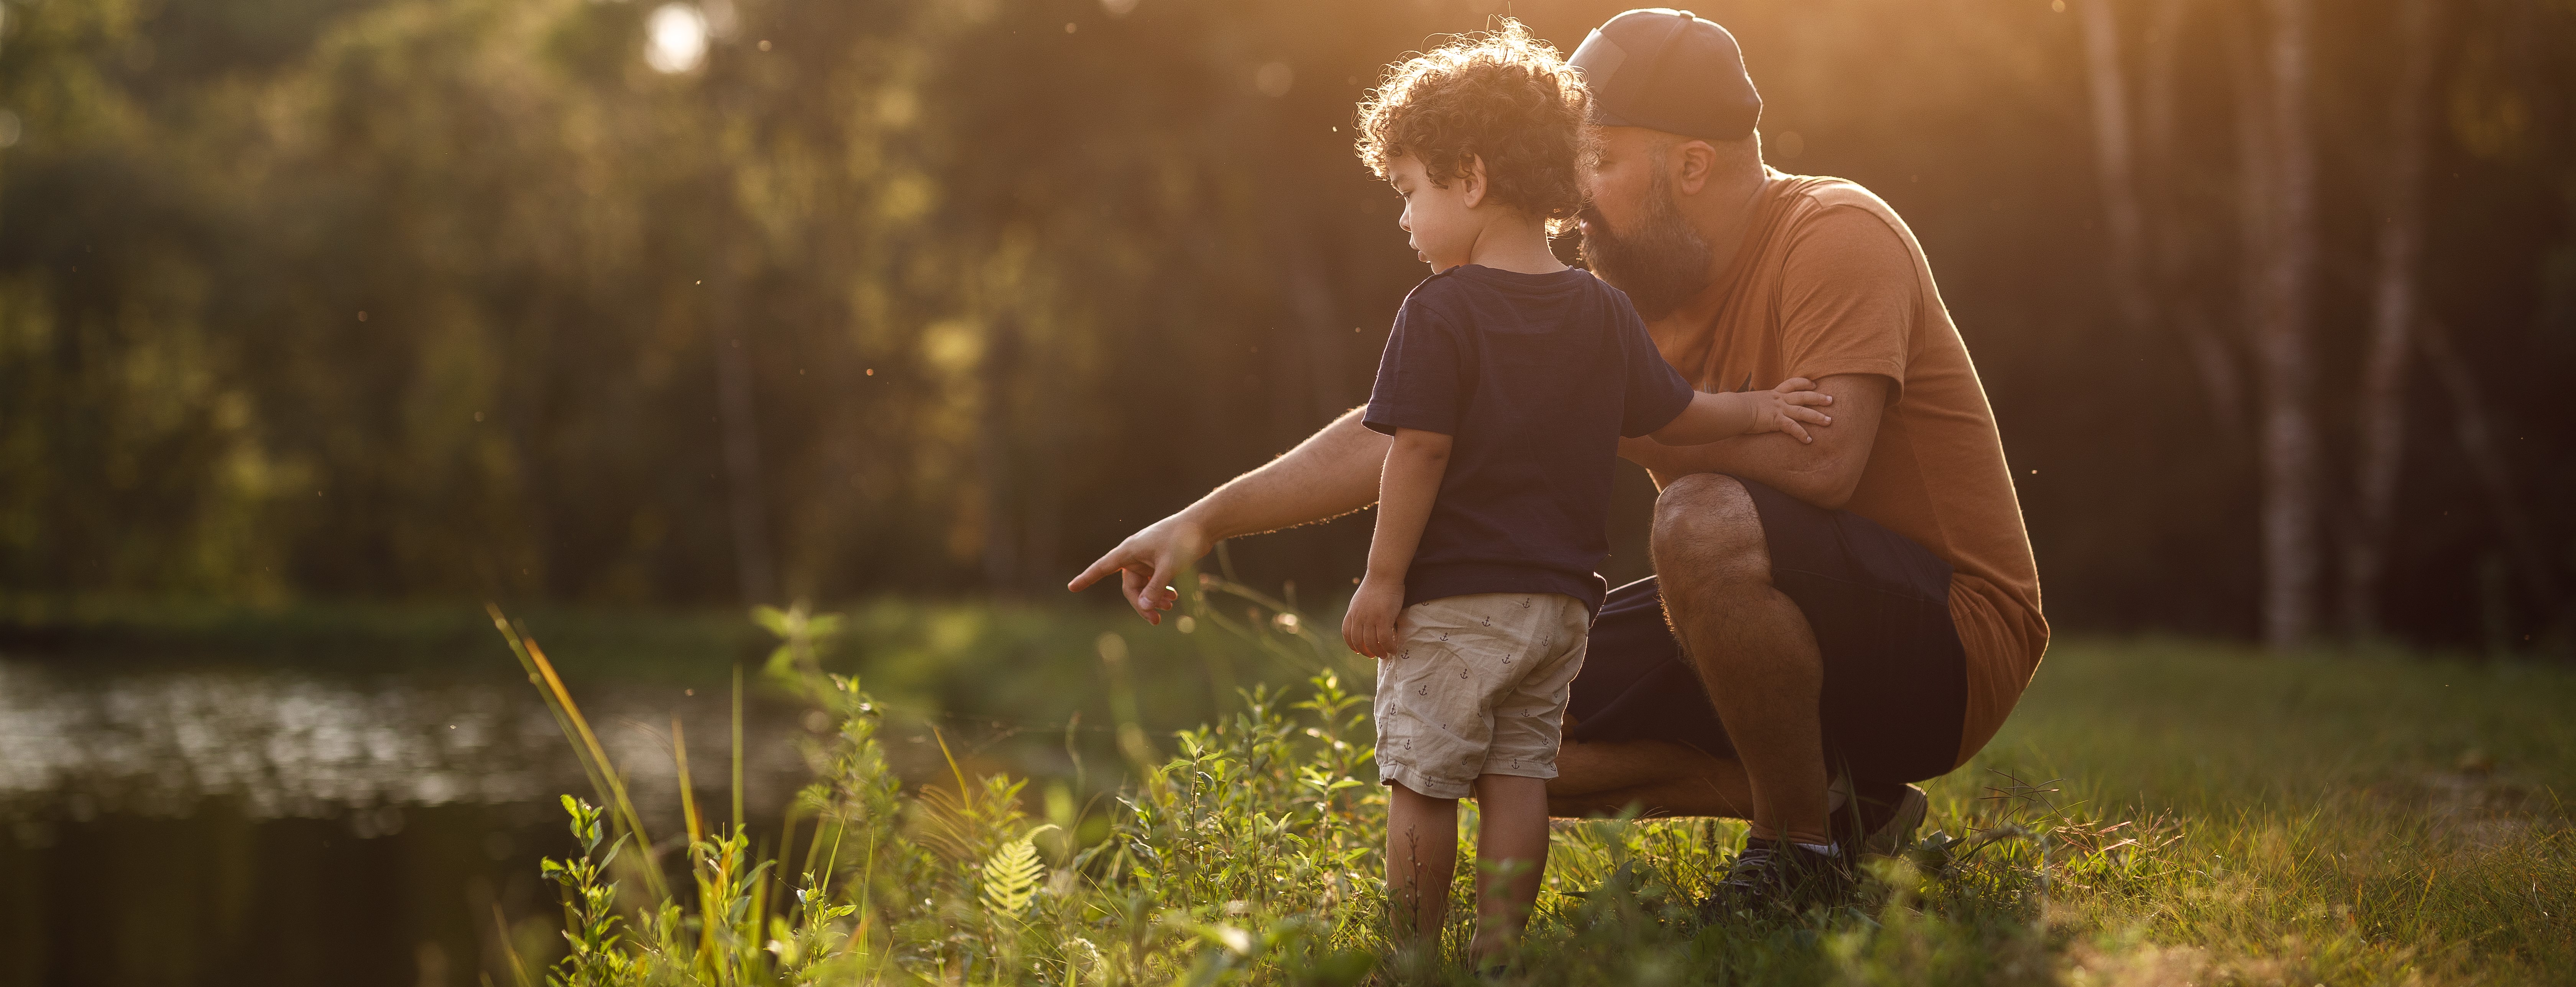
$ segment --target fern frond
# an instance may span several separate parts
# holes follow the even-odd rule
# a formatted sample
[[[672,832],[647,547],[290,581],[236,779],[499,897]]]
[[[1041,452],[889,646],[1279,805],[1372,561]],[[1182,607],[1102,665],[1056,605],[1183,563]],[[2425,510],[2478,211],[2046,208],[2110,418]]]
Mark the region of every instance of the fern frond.
[[[1040,886],[1044,871],[1032,839],[1023,837],[1004,846],[984,862],[982,884],[984,902],[990,911],[1015,917],[1026,910]]]

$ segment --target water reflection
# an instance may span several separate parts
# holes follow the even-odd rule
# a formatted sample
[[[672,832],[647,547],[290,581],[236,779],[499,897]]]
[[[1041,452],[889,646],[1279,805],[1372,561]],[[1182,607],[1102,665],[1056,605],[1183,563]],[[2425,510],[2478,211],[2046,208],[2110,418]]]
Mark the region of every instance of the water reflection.
[[[289,670],[173,668],[104,673],[60,663],[0,659],[0,984],[474,984],[487,972],[508,983],[498,964],[505,918],[520,951],[551,949],[552,888],[537,881],[536,858],[567,849],[556,793],[589,791],[577,761],[536,692],[515,678],[331,677]],[[575,689],[603,743],[626,775],[650,827],[675,832],[679,810],[669,733],[680,716],[700,797],[722,805],[730,760],[729,697],[716,690],[623,685]],[[770,831],[806,774],[796,741],[811,725],[802,707],[753,699],[745,715],[745,795],[758,833]]]
[[[0,800],[60,799],[83,814],[104,810],[159,815],[184,815],[205,797],[235,797],[253,817],[322,816],[340,805],[529,801],[567,782],[561,739],[542,705],[491,684],[344,683],[278,673],[183,671],[140,676],[68,677],[44,666],[0,662]]]

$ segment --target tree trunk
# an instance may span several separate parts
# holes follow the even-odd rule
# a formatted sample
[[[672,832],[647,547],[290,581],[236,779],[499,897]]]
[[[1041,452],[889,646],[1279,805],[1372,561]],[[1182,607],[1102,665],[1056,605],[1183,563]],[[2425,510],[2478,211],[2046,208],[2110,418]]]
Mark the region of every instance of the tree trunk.
[[[2109,0],[2078,0],[2076,8],[2084,37],[2088,86],[2092,113],[2097,181],[2102,197],[2113,298],[2124,328],[2135,336],[2170,331],[2183,346],[2202,388],[2216,441],[2233,444],[2242,418],[2239,380],[2234,359],[2203,318],[2157,301],[2175,295],[2167,289],[2180,281],[2181,235],[2170,222],[2150,223],[2146,174],[2159,170],[2143,162],[2130,120],[2130,89],[2121,54],[2118,24]],[[2144,145],[2159,157],[2173,145],[2174,38],[2186,7],[2184,0],[2162,0],[2151,31],[2144,85]],[[2168,248],[2151,252],[2151,244]]]
[[[2173,151],[2179,145],[2178,120],[2180,36],[2192,7],[2190,0],[2159,0],[2151,19],[2141,74],[2139,175],[2148,244],[2150,290],[2162,300],[2162,316],[2181,341],[2202,386],[2217,441],[2234,450],[2243,451],[2244,395],[2242,361],[2196,301],[2197,293],[2187,289],[2192,282],[2192,261],[2203,249],[2183,222],[2184,206],[2177,195],[2187,163]]]
[[[728,503],[737,568],[738,590],[746,604],[777,604],[776,569],[769,544],[754,409],[754,385],[745,333],[737,318],[733,276],[720,239],[717,259],[709,279],[710,337],[715,348],[722,445],[728,484]]]
[[[1019,354],[1020,332],[1012,316],[996,316],[984,343],[980,367],[978,455],[984,490],[982,562],[986,584],[995,593],[1011,593],[1018,589],[1019,563],[1014,526],[1018,501],[1013,470],[1011,399]]]
[[[2310,293],[2317,264],[2316,161],[2308,116],[2311,75],[2310,10],[2307,0],[2266,0],[2270,29],[2256,77],[2263,89],[2245,94],[2246,111],[2255,116],[2246,157],[2249,266],[2253,284],[2249,296],[2260,397],[2261,505],[2264,640],[2273,650],[2301,648],[2312,637],[2321,571],[2318,530],[2319,453],[2311,396],[2315,374],[2310,336]]]
[[[2126,328],[2135,334],[2154,331],[2157,321],[2144,260],[2145,220],[2137,181],[2128,108],[2129,98],[2119,45],[2117,24],[2108,0],[2077,0],[2076,8],[2085,43],[2087,75],[2095,141],[2097,182],[2102,195],[2115,302]]]
[[[2544,604],[2553,608],[2563,603],[2552,562],[2543,554],[2535,526],[2519,501],[2505,455],[2497,442],[2478,394],[2477,380],[2452,345],[2447,332],[2438,322],[2419,321],[2415,335],[2428,364],[2454,404],[2453,421],[2461,450],[2486,493],[2506,551],[2526,583]]]
[[[2423,186],[2428,166],[2439,8],[2435,0],[2400,0],[2397,18],[2402,51],[2391,114],[2381,229],[2377,244],[2372,323],[2358,395],[2355,522],[2346,549],[2340,605],[2347,633],[2359,638],[2378,632],[2376,597],[2385,566],[2405,430],[2406,372],[2412,347],[2409,333],[2419,317],[2418,269],[2423,240]]]

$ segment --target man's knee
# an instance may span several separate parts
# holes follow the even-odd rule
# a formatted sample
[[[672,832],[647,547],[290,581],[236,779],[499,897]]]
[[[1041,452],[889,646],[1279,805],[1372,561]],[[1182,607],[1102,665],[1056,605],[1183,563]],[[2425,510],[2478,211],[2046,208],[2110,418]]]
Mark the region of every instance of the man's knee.
[[[1682,477],[1667,485],[1658,497],[1651,537],[1651,548],[1656,567],[1669,588],[1684,573],[1698,577],[1689,581],[1734,581],[1767,579],[1769,558],[1758,512],[1743,483],[1728,475],[1704,473]]]

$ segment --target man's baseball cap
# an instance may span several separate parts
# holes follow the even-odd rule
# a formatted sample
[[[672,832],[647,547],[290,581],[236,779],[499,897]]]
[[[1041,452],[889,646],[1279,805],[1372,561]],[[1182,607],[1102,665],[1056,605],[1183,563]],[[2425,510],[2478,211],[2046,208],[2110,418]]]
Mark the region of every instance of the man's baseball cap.
[[[1762,101],[1747,72],[1735,39],[1722,26],[1681,9],[1634,9],[1615,16],[1587,36],[1568,61],[1582,72],[1593,97],[1590,119],[1597,125],[1640,127],[1714,141],[1737,141],[1753,134],[1760,115]]]

